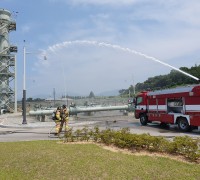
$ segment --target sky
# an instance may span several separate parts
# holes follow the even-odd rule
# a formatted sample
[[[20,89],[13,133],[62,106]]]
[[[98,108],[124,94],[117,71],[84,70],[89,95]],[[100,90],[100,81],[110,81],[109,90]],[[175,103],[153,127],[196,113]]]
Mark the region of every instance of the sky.
[[[172,68],[162,64],[166,63],[175,68],[186,67],[190,67],[200,63],[200,0],[124,0],[31,0],[0,0],[0,8],[6,9],[12,13],[12,17],[16,22],[17,26],[17,30],[10,33],[10,42],[18,46],[17,61],[17,90],[18,98],[22,98],[23,82],[23,47],[26,46],[26,52],[31,52],[26,54],[26,83],[27,97],[37,97],[41,96],[52,97],[54,87],[57,96],[64,95],[88,95],[92,90],[95,95],[104,92],[123,89],[127,89],[131,85],[144,81],[151,77],[170,73]],[[163,63],[155,62],[153,57]],[[141,57],[141,53],[145,55]]]

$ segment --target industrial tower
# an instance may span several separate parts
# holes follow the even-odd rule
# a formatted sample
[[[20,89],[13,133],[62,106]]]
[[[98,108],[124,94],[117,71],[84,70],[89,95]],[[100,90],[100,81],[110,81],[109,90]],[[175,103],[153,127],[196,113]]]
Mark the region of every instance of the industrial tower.
[[[15,77],[16,69],[16,55],[11,53],[16,52],[17,52],[17,47],[9,44],[9,35],[10,31],[16,30],[16,22],[12,20],[10,12],[4,9],[0,9],[0,109],[5,109],[11,112],[13,112],[15,108],[14,103],[15,105],[15,85],[16,81]]]

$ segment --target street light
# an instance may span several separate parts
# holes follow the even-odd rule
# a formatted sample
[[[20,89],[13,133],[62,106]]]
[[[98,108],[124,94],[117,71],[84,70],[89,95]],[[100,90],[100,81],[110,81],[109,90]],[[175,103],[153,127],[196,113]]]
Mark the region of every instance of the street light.
[[[26,117],[26,75],[25,77],[26,71],[25,73],[26,68],[25,70],[26,64],[26,49],[24,45],[23,50],[23,55],[24,59],[23,57],[24,62],[23,71],[23,105],[22,103],[23,111],[23,120],[22,124],[27,124]]]
[[[23,51],[23,59],[24,63],[23,70],[23,101],[22,99],[23,103],[22,101],[23,113],[23,119],[22,124],[27,124],[26,115],[26,54],[36,54],[38,53],[26,52],[26,48],[24,44]],[[44,60],[47,60],[47,58],[48,57],[44,56]],[[25,44],[25,39],[24,42]]]

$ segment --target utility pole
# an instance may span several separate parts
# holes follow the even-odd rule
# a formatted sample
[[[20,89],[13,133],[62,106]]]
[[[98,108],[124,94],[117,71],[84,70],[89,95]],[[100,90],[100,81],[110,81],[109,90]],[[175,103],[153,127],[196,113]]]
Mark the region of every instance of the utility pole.
[[[133,92],[135,98],[135,87],[134,76],[132,74],[133,82]]]
[[[54,108],[55,106],[55,94],[56,96],[55,88],[53,88],[53,92],[54,102]]]
[[[23,119],[22,124],[27,124],[26,117],[26,53],[25,40],[24,40],[23,55],[24,62],[23,71]]]
[[[27,124],[26,115],[26,54],[37,54],[39,53],[30,52],[26,52],[25,40],[24,40],[23,55],[23,97],[22,101],[23,113],[23,119],[22,124]],[[44,56],[44,60],[47,60],[47,58],[48,57]]]

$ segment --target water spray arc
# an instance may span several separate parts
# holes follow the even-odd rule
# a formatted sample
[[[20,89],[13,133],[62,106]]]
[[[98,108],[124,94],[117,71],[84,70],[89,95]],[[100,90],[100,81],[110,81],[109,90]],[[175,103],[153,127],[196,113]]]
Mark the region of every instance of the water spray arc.
[[[54,45],[49,47],[47,51],[55,53],[55,51],[64,47],[65,47],[77,44],[79,45],[86,44],[95,46],[106,47],[120,50],[121,51],[127,52],[133,54],[141,56],[147,59],[149,59],[155,62],[159,63],[163,65],[171,68],[185,75],[194,79],[195,80],[200,81],[200,79],[192,75],[177,68],[156,58],[151,56],[149,56],[145,54],[131,49],[122,47],[118,45],[115,45],[103,42],[91,41],[80,41],[76,40],[78,41],[66,41],[62,43],[56,44]]]

